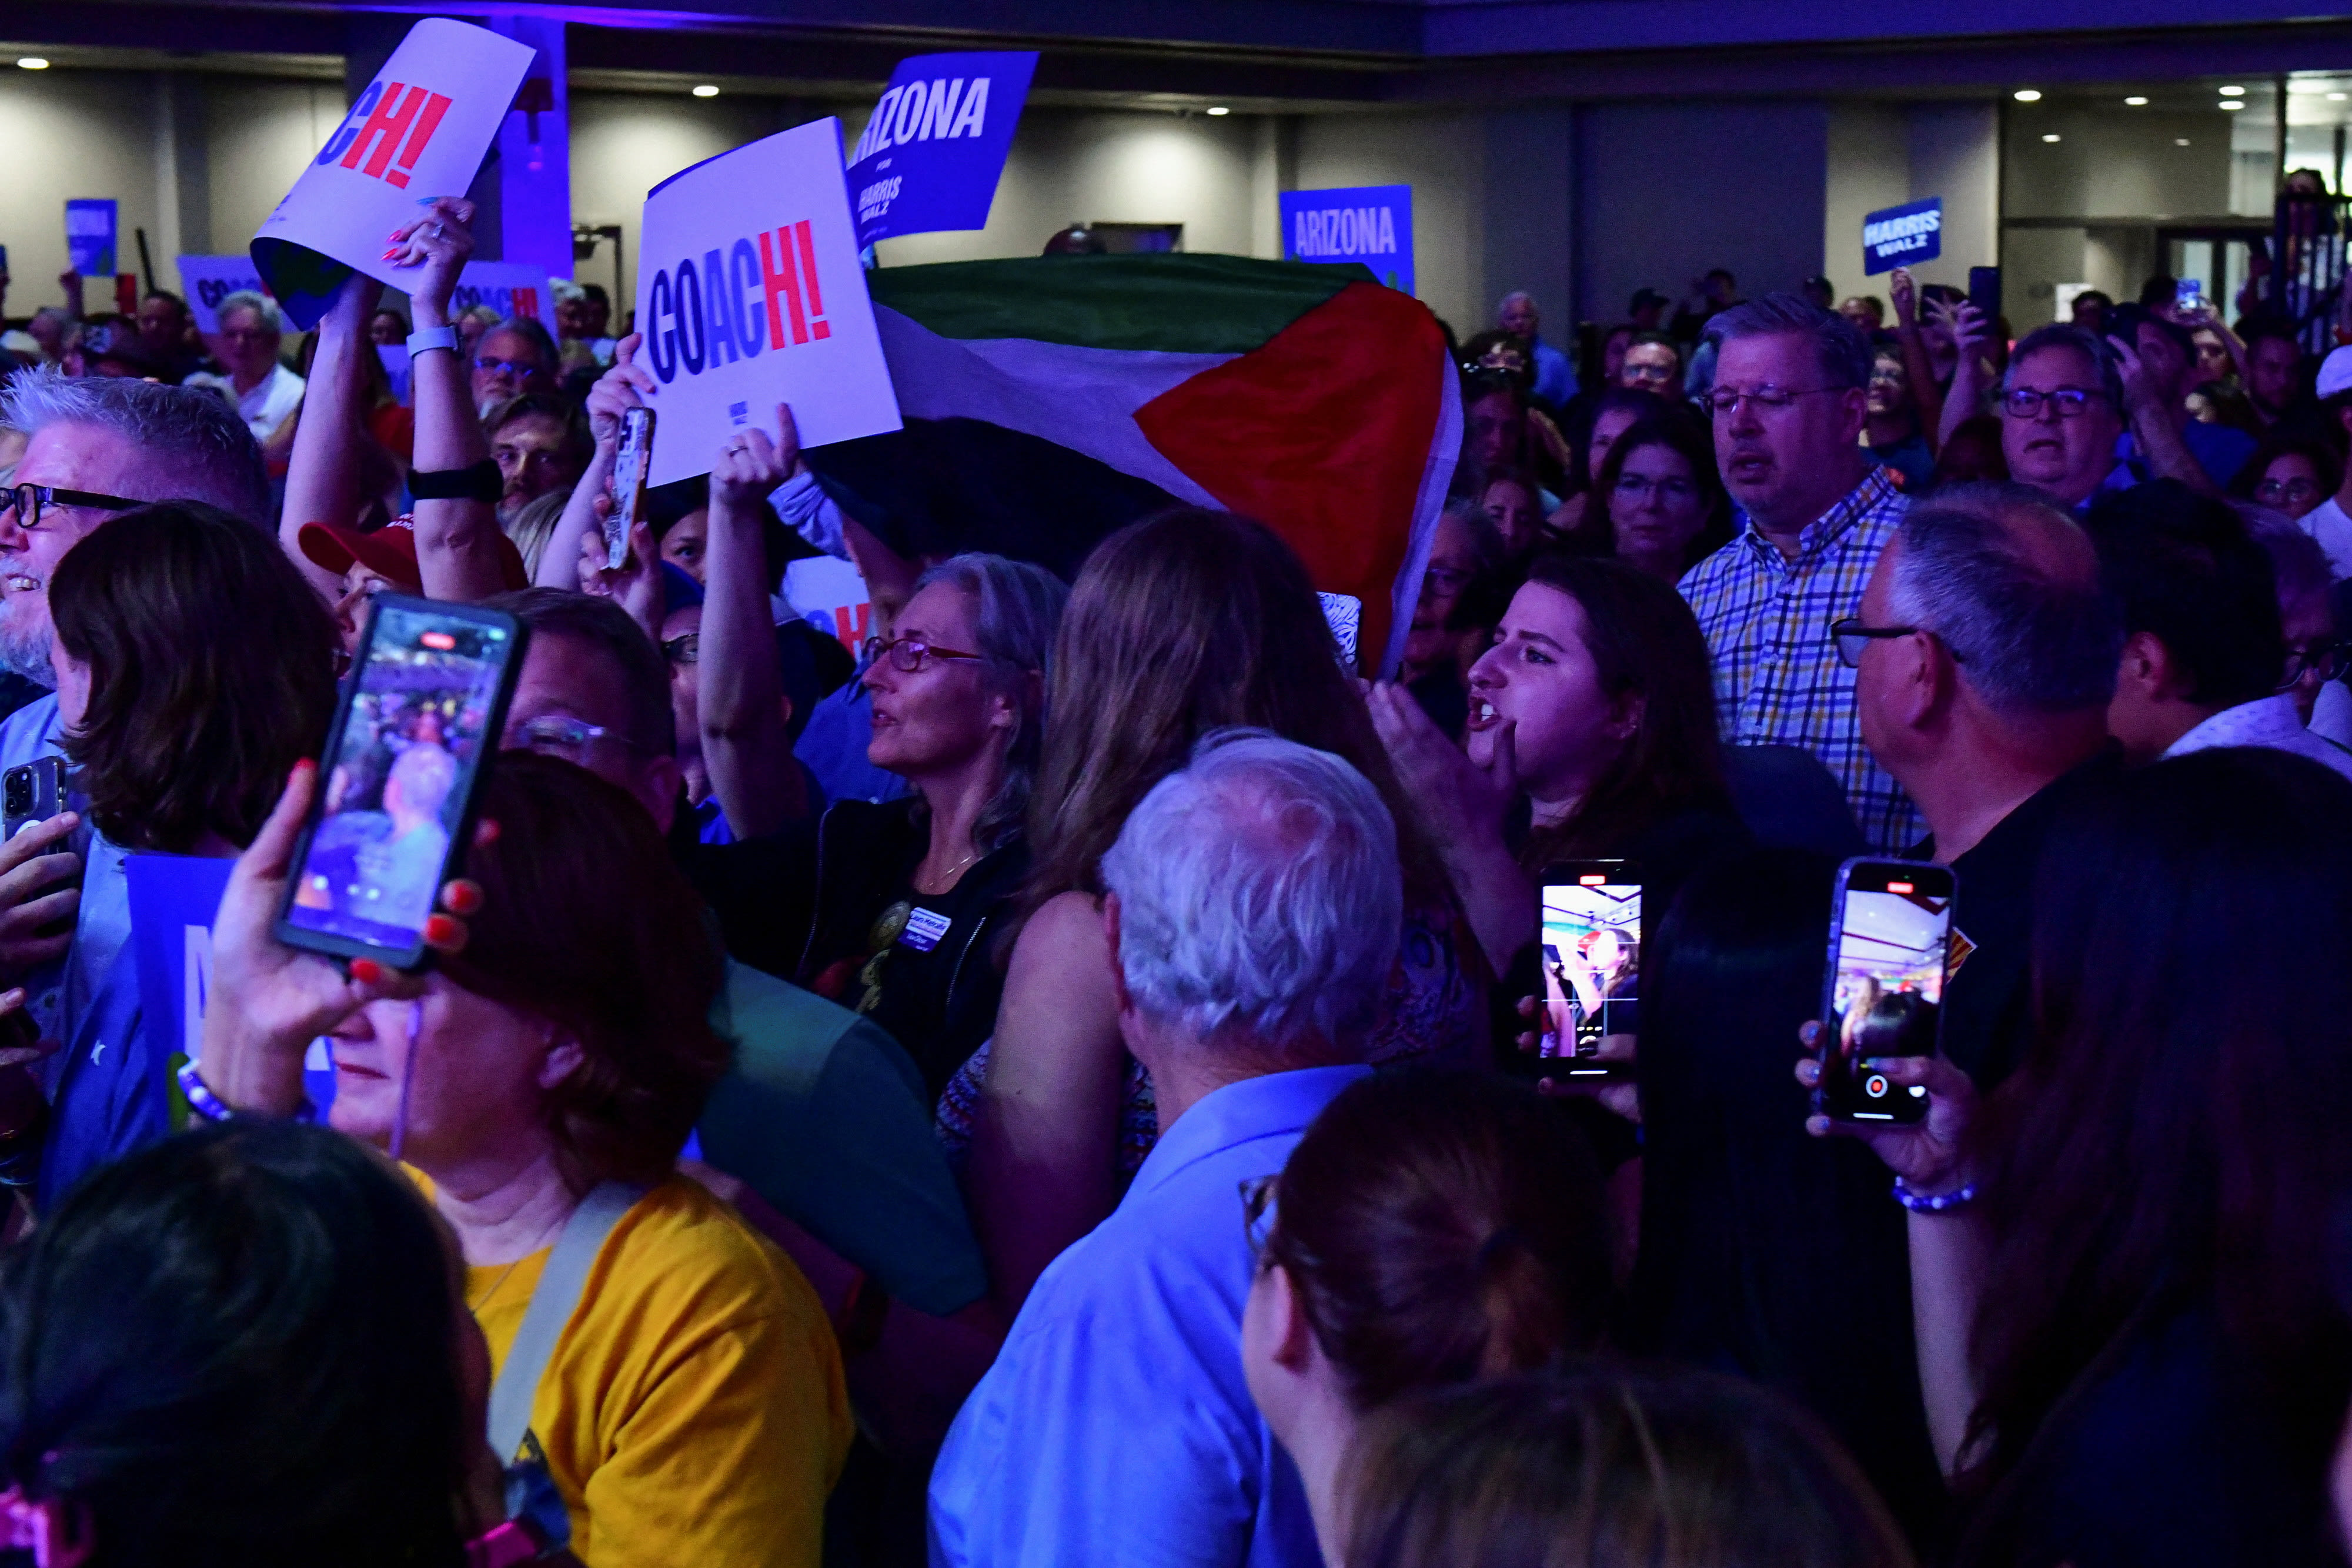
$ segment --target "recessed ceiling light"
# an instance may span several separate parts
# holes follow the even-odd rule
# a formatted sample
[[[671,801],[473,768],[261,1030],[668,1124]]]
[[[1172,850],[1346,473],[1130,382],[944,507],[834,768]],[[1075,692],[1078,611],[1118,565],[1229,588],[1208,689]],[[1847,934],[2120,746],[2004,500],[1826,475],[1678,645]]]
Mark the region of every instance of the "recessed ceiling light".
[[[1205,113],[1213,117],[1219,117],[1227,115],[1231,112],[1229,108],[1225,106],[1215,106],[1205,109]]]
[[[2016,91],[2013,96],[2017,101],[2029,103],[2038,101],[2043,97],[2040,89],[2023,89]]]
[[[2219,88],[2220,95],[2223,97],[2234,97],[2242,96],[2246,89],[2242,86],[2229,85]]]
[[[2188,147],[2191,145],[2190,140],[2187,138],[2177,138],[2174,144],[2178,147]]]
[[[2337,91],[2339,92],[2330,92],[2326,95],[2328,101],[2346,101],[2347,98],[2347,93]]]
[[[36,56],[20,57],[16,62],[19,68],[27,70],[41,70],[48,68],[51,62],[46,57]]]
[[[2246,106],[2242,100],[2231,99],[2221,102],[2218,107],[2224,111],[2234,111],[2242,110]]]
[[[720,89],[714,84],[700,84],[692,88],[690,95],[701,99],[707,99],[718,97]]]
[[[2124,100],[2126,105],[2131,107],[2144,107],[2149,103],[2149,99],[2144,96],[2128,96]]]
[[[2062,139],[2058,133],[2045,133],[2041,140],[2045,143],[2058,143]]]

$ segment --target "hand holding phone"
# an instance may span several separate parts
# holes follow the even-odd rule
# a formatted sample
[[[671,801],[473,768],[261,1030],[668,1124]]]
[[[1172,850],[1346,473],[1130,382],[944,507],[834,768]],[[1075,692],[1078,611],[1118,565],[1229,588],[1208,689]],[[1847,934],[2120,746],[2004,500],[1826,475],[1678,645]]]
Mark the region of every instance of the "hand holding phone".
[[[1597,1059],[1605,1037],[1636,1035],[1640,961],[1643,951],[1642,883],[1639,868],[1625,861],[1570,862],[1547,870],[1541,887],[1540,960],[1543,973],[1545,1020],[1538,1054],[1546,1058]]]
[[[1948,867],[1859,857],[1846,862],[1838,873],[1818,1039],[1820,1053],[1815,1111],[1832,1121],[1911,1124],[1927,1115],[1927,1088],[1879,1065],[1888,1060],[1934,1057],[1937,1051],[1944,988],[1950,969],[1952,906],[1956,880]]]
[[[325,747],[324,772],[310,808],[272,934],[287,946],[350,957],[366,956],[393,968],[414,968],[428,956],[424,929],[440,888],[455,876],[469,841],[485,769],[501,742],[505,716],[522,661],[524,629],[513,616],[479,607],[386,594],[378,596]]]
[[[654,429],[654,411],[639,405],[627,408],[622,414],[620,442],[613,475],[613,507],[601,524],[606,549],[605,570],[619,570],[628,561],[630,528],[641,518],[650,462],[650,451]]]

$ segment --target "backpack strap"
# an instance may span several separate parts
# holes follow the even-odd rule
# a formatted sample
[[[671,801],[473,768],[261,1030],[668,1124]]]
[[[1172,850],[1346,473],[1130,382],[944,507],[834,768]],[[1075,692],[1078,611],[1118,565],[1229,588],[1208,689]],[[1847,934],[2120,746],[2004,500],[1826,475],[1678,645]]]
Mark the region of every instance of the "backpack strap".
[[[494,1382],[488,1403],[488,1428],[490,1444],[501,1465],[513,1462],[528,1431],[535,1396],[560,1338],[580,1301],[586,1278],[601,1248],[621,1218],[650,1188],[607,1180],[590,1191],[566,1222],[554,1245],[509,1353]]]

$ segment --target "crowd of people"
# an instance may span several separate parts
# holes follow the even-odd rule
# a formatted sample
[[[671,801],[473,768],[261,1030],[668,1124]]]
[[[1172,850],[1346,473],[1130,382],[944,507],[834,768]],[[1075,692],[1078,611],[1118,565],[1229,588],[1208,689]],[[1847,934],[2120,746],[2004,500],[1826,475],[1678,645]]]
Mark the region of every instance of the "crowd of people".
[[[623,423],[660,392],[600,297],[568,290],[559,327],[452,314],[472,209],[444,198],[394,232],[406,308],[355,277],[299,345],[267,297],[231,296],[204,336],[167,294],[129,316],[36,319],[0,373],[0,768],[61,759],[68,806],[0,843],[0,1178],[17,1193],[0,1281],[0,1532],[42,1564],[1169,1564],[1267,1568],[2341,1563],[2352,1497],[2352,754],[2341,585],[2352,572],[2352,346],[2307,357],[2293,325],[2182,308],[2170,279],[2024,333],[1898,271],[1886,306],[1815,280],[1749,299],[1723,270],[1564,349],[1523,292],[1459,346],[1464,442],[1394,682],[1344,668],[1306,566],[1270,528],[1231,512],[1179,507],[1111,533],[1069,579],[997,555],[902,555],[871,508],[807,466],[789,408],[725,435],[707,474],[615,512]],[[1958,878],[1935,1053],[1868,1062],[1928,1107],[1917,1124],[1834,1122],[1814,1110],[1833,873],[1853,855],[1940,862]],[[384,592],[500,610],[528,634],[503,727],[472,696],[365,694],[321,769],[341,681]],[[141,985],[129,881],[146,855],[229,861],[188,1038]],[[415,909],[432,961],[412,972],[281,943],[300,852],[347,858]],[[1539,890],[1568,863],[1638,867],[1644,915],[1598,953],[1545,958]],[[823,553],[857,569],[875,623],[855,652],[791,612],[786,566]],[[1549,1055],[1571,985],[1606,1070],[1572,1077]]]

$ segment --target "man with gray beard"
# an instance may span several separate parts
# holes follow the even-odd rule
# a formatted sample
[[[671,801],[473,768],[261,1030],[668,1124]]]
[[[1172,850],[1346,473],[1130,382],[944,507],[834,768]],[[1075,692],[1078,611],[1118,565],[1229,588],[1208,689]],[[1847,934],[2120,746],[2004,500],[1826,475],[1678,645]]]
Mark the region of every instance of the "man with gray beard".
[[[53,689],[47,583],[58,563],[75,544],[115,515],[154,501],[194,500],[218,507],[268,531],[268,487],[259,447],[233,407],[213,392],[124,379],[73,379],[45,370],[19,374],[0,390],[0,425],[24,432],[28,441],[9,489],[0,491],[0,668]],[[127,941],[130,926],[119,849],[94,842],[92,873],[83,879],[81,856],[67,847],[79,822],[70,812],[26,830],[0,849],[0,987],[28,986],[32,1014],[47,1039],[58,1039],[68,995],[93,996]],[[58,700],[52,691],[0,722],[0,771],[61,753]]]

